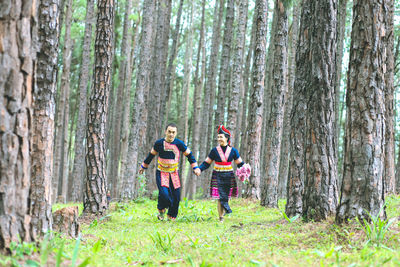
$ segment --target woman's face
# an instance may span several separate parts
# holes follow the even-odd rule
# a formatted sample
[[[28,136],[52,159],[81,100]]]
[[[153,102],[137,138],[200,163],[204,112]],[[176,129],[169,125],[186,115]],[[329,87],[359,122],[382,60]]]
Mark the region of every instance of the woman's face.
[[[218,134],[218,135],[217,139],[219,144],[222,146],[226,146],[228,142],[228,138],[223,134]]]

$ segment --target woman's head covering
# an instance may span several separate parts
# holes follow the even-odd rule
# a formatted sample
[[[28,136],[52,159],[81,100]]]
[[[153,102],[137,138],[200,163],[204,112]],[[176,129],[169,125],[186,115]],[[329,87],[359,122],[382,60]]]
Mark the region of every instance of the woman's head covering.
[[[222,125],[220,125],[218,129],[218,134],[224,134],[228,140],[228,145],[230,145],[230,141],[231,133]]]

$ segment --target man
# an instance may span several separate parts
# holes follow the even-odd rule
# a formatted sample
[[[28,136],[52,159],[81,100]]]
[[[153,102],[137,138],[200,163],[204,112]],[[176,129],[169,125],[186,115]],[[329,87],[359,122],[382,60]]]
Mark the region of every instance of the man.
[[[165,137],[156,141],[151,151],[141,165],[139,172],[141,174],[146,170],[154,157],[154,156],[158,154],[158,162],[156,174],[156,181],[159,192],[157,208],[159,212],[158,219],[163,220],[167,208],[168,210],[168,219],[175,220],[178,214],[180,195],[181,182],[178,173],[178,168],[180,155],[180,151],[186,156],[192,167],[195,174],[199,176],[201,172],[194,157],[183,141],[175,138],[177,134],[177,126],[173,122],[167,125],[165,132]]]

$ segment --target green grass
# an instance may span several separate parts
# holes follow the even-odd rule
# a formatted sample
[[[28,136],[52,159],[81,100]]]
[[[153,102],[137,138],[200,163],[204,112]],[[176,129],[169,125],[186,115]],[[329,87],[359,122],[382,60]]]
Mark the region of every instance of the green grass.
[[[379,247],[368,241],[362,226],[355,221],[343,226],[336,226],[332,217],[324,222],[304,222],[300,219],[288,221],[281,212],[284,207],[284,201],[279,202],[280,209],[266,209],[255,202],[236,198],[230,202],[234,214],[227,216],[221,224],[218,219],[216,203],[210,200],[192,201],[181,200],[180,213],[175,222],[157,220],[156,200],[141,199],[127,204],[116,204],[111,206],[109,216],[89,225],[83,225],[78,254],[78,263],[86,261],[92,266],[158,265],[162,264],[178,266],[400,266],[400,224],[398,220],[392,224],[382,239]],[[387,210],[389,219],[400,215],[400,197],[390,197],[387,201]],[[76,250],[76,241],[66,239],[63,248],[66,259],[71,258]],[[62,239],[57,236],[52,241],[55,247],[62,245]]]

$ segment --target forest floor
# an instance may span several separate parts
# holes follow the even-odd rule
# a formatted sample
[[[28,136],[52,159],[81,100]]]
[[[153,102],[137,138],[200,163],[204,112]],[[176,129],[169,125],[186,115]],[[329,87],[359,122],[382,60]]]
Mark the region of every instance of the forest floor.
[[[218,221],[216,203],[211,200],[182,201],[177,221],[159,221],[157,217],[156,200],[141,199],[125,204],[113,203],[107,216],[97,219],[89,224],[83,224],[81,236],[78,240],[63,238],[57,234],[44,248],[43,243],[38,246],[36,259],[30,260],[23,251],[29,244],[15,246],[12,257],[0,256],[0,264],[28,266],[54,265],[67,266],[133,266],[137,265],[212,266],[400,266],[400,196],[387,198],[387,210],[390,226],[386,232],[387,222],[375,222],[376,229],[369,230],[356,221],[340,226],[334,225],[334,217],[322,222],[304,222],[300,219],[290,220],[280,211],[284,209],[284,201],[279,202],[280,209],[266,209],[255,202],[242,199],[233,199],[230,203],[234,213],[226,217],[223,223]],[[25,254],[24,259],[15,260],[18,254]],[[54,209],[62,207],[57,204]]]

